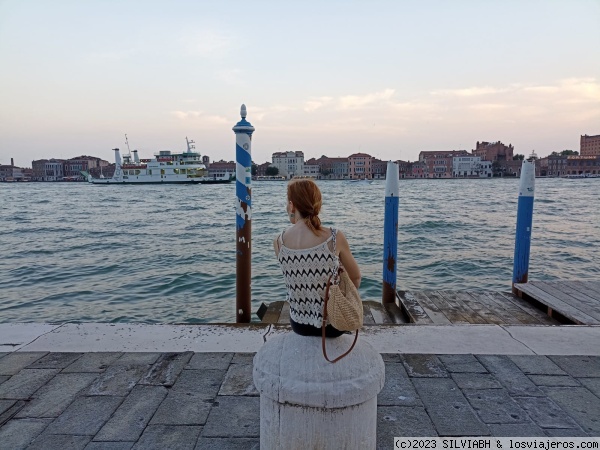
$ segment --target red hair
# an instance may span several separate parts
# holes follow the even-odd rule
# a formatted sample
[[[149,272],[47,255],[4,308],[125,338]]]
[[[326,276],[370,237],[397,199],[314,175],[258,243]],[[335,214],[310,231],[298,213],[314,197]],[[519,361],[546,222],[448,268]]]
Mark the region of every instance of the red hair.
[[[317,231],[321,229],[321,222],[318,216],[322,205],[322,197],[319,189],[315,182],[309,179],[292,179],[288,185],[287,192],[288,200],[292,202],[298,212],[304,219],[309,229],[316,235],[318,235]]]

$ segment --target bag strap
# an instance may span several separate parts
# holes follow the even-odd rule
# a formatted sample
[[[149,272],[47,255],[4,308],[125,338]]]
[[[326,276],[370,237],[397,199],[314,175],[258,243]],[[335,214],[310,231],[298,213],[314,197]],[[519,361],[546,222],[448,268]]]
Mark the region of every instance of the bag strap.
[[[327,309],[327,303],[329,299],[329,290],[331,283],[332,275],[330,275],[327,282],[325,294],[324,306],[323,310],[322,331],[322,351],[324,356],[326,360],[332,363],[335,363],[343,358],[349,354],[352,350],[357,342],[359,330],[356,330],[355,337],[353,342],[349,350],[344,353],[333,360],[330,360],[327,354],[326,349],[326,331]]]
[[[333,246],[334,266],[332,270],[333,280],[334,284],[337,284],[339,282],[338,277],[339,277],[340,263],[341,265],[340,260],[338,256],[336,254],[336,245],[337,229],[333,228],[330,228],[332,235]]]

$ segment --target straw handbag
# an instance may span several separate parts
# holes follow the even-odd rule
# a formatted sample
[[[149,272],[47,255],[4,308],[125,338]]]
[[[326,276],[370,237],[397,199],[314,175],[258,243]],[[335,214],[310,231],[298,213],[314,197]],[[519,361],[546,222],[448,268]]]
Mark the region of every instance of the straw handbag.
[[[358,290],[352,282],[347,273],[340,264],[338,257],[336,266],[329,277],[327,283],[325,293],[322,328],[322,346],[324,357],[330,362],[335,363],[351,352],[356,343],[358,336],[358,330],[363,326],[363,305]],[[353,343],[349,350],[340,356],[331,361],[327,355],[325,343],[325,329],[327,321],[336,329],[342,331],[356,331]],[[333,237],[334,253],[335,255],[335,231],[332,230]]]

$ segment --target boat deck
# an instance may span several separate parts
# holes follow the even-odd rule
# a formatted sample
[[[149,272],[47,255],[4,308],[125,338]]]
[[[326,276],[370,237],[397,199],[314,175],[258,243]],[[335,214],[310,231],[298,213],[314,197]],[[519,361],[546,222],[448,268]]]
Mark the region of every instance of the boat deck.
[[[600,325],[600,281],[567,281],[547,282],[537,281],[514,285],[518,296],[532,303],[545,312],[548,316],[553,317],[562,322],[567,322],[582,325]]]

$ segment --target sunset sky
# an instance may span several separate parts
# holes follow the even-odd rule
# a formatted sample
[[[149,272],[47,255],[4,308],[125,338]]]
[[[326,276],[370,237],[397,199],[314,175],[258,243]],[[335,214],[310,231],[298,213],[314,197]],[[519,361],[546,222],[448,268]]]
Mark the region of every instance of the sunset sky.
[[[256,163],[270,161],[273,151],[304,150],[305,157],[346,156],[360,150],[382,159],[415,160],[421,150],[473,149],[477,140],[512,142],[517,153],[529,154],[533,149],[541,156],[565,149],[579,150],[580,134],[600,134],[600,0],[529,0],[301,1],[226,1],[0,0],[0,164],[8,164],[13,156],[16,165],[30,168],[32,159],[74,157],[85,153],[113,161],[112,147],[124,148],[124,133],[143,159],[160,150],[184,150],[186,136],[196,141],[197,150],[214,160],[235,158],[235,138],[231,128],[239,119],[240,104],[247,104],[248,120],[256,127],[251,155]]]

